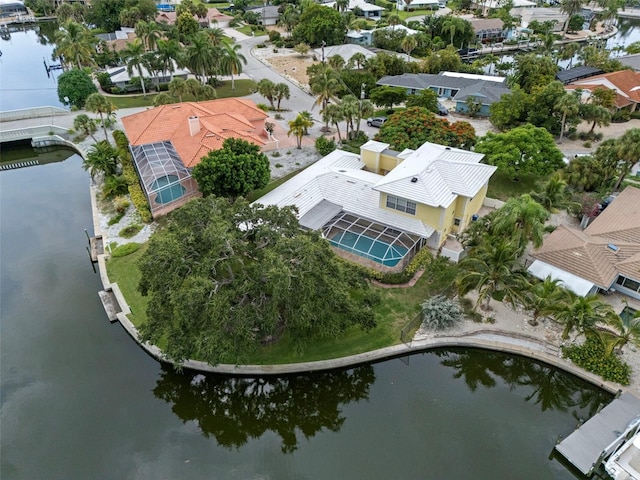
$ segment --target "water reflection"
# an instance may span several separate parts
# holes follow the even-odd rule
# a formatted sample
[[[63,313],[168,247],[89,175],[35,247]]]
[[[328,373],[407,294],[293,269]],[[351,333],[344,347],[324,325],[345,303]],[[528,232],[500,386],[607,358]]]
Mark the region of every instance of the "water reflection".
[[[538,405],[542,411],[555,410],[562,412],[570,412],[574,418],[584,420],[578,412],[587,409],[587,418],[593,416],[601,405],[608,403],[611,399],[611,395],[596,388],[580,388],[578,384],[579,380],[559,370],[527,358],[506,355],[499,352],[483,352],[480,360],[477,351],[452,349],[447,351],[435,351],[436,355],[442,358],[441,365],[455,370],[453,377],[457,379],[462,378],[468,389],[474,392],[481,386],[487,388],[494,388],[500,383],[506,385],[512,391],[518,387],[530,387],[524,398],[526,401]]]
[[[341,410],[345,404],[368,399],[370,388],[376,379],[373,366],[365,365],[353,369],[314,375],[301,375],[272,378],[236,378],[202,374],[186,371],[179,374],[169,367],[164,367],[154,390],[155,396],[173,405],[172,410],[183,422],[195,421],[206,437],[214,436],[219,444],[230,449],[243,446],[250,439],[257,439],[270,430],[279,435],[282,441],[282,453],[291,453],[297,449],[300,434],[308,439],[323,430],[338,432],[346,419]]]

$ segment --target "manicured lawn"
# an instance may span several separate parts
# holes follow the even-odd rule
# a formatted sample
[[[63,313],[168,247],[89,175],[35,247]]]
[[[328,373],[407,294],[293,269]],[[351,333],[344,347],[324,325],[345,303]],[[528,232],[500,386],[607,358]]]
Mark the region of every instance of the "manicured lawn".
[[[244,34],[248,36],[252,36],[252,32],[251,27],[250,25],[245,25],[245,26],[237,28],[235,29],[239,32]],[[266,35],[267,32],[265,30],[257,29],[255,32],[255,36],[259,36]]]
[[[406,11],[402,11],[394,10],[391,14],[397,14],[399,18],[403,21],[410,17],[424,15],[434,14],[435,10],[431,9],[415,9],[417,10],[412,10],[408,12]]]
[[[523,175],[518,181],[514,181],[507,175],[497,170],[489,181],[487,197],[505,201],[511,198],[519,196],[526,193],[529,193],[538,186],[545,182],[546,178],[534,175]]]
[[[229,80],[223,82],[216,88],[217,98],[243,97],[251,94],[255,88],[255,84],[252,80],[244,79],[237,79],[235,82],[235,90],[232,90],[232,82]],[[157,93],[148,93],[145,99],[143,95],[127,96],[109,96],[110,101],[119,108],[127,108],[153,106],[153,101]],[[196,101],[195,97],[189,95],[183,96],[183,101]]]
[[[286,336],[275,344],[261,349],[250,356],[246,362],[250,364],[275,364],[305,362],[347,356],[401,343],[400,332],[420,311],[420,304],[429,296],[440,293],[450,287],[457,272],[457,266],[438,262],[434,262],[437,267],[427,271],[412,288],[393,288],[387,289],[376,287],[380,295],[380,301],[374,310],[378,326],[368,334],[355,326],[336,339],[316,340],[306,347],[302,356],[295,353],[292,339]],[[140,277],[136,262],[147,248],[144,247],[129,256],[111,259],[106,263],[110,280],[118,283],[133,312],[129,319],[138,327],[146,320],[146,311],[147,299],[136,290]]]

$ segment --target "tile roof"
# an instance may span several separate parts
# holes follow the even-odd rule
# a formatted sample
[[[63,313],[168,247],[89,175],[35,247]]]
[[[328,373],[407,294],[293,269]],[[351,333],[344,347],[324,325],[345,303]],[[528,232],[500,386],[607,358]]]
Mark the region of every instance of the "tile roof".
[[[580,89],[593,91],[594,89],[602,87],[617,91],[616,105],[620,108],[635,103],[640,103],[640,72],[628,69],[594,76],[573,82],[565,86],[566,89]]]
[[[559,227],[545,239],[542,247],[532,252],[532,257],[592,282],[601,288],[608,289],[613,283],[619,273],[640,281],[640,189],[628,186],[583,232],[564,226]]]
[[[374,187],[375,190],[435,207],[447,207],[460,195],[472,198],[486,184],[497,167],[479,163],[484,155],[463,150],[427,142],[407,156],[405,160],[378,181]]]
[[[131,145],[139,145],[167,140],[171,141],[186,167],[193,167],[211,150],[220,149],[226,138],[239,138],[261,146],[266,145],[266,140],[251,122],[259,122],[267,118],[267,114],[256,106],[252,101],[238,98],[228,98],[202,102],[186,102],[161,106],[121,118]],[[197,117],[199,124],[199,131],[192,136],[189,123],[189,117]]]

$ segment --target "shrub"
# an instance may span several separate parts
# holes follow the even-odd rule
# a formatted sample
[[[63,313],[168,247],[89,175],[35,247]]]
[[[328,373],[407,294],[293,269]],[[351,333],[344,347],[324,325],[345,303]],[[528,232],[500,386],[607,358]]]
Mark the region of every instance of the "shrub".
[[[463,320],[463,312],[458,303],[440,295],[428,299],[422,303],[422,326],[427,329],[432,330],[445,330],[454,327]]]
[[[270,111],[269,110],[269,106],[263,103],[258,103],[256,106],[262,110],[266,112]]]
[[[124,197],[121,196],[114,199],[114,207],[117,213],[120,214],[124,214],[129,207],[130,206],[130,202]]]
[[[620,109],[622,110],[617,110],[613,113],[611,121],[614,123],[621,123],[626,122],[630,120],[630,113],[629,111],[625,109]]]
[[[584,142],[583,146],[586,148],[591,148],[592,146],[592,145],[591,141],[588,141]]]
[[[110,218],[108,222],[108,226],[111,226],[120,222],[120,221],[124,215],[124,212],[120,213],[119,211],[114,217]]]
[[[284,48],[285,46],[285,44],[283,40],[278,40],[273,44],[278,48]],[[274,53],[277,53],[277,51],[278,50],[274,49]]]
[[[336,142],[332,139],[328,139],[322,136],[316,139],[315,144],[315,148],[317,152],[323,156],[325,156],[334,151],[337,147]]]
[[[105,198],[112,198],[117,196],[126,194],[128,191],[128,184],[125,175],[111,175],[106,178],[102,189],[102,193]]]
[[[111,251],[111,257],[121,257],[126,256],[135,252],[142,246],[138,243],[132,242],[134,243],[129,243],[118,246]]]
[[[274,116],[275,119],[278,120],[283,120],[284,117],[279,113],[276,113]]]
[[[142,225],[137,224],[133,224],[127,226],[121,230],[120,229],[119,236],[126,238],[130,238],[134,236],[142,229]]]
[[[276,151],[272,153],[272,157],[276,158],[281,156],[280,152]]]
[[[269,41],[274,42],[280,39],[281,37],[281,33],[275,30],[272,30],[268,32]]]
[[[278,163],[276,163],[275,166],[275,168],[282,168],[283,166],[282,164]]]
[[[629,385],[631,371],[629,366],[613,354],[605,357],[605,349],[600,339],[594,334],[588,334],[584,345],[573,345],[562,348],[563,355],[578,366],[586,370],[601,376],[605,380],[612,381],[624,385]]]
[[[258,44],[257,43],[256,48],[266,48],[266,44],[262,43]]]

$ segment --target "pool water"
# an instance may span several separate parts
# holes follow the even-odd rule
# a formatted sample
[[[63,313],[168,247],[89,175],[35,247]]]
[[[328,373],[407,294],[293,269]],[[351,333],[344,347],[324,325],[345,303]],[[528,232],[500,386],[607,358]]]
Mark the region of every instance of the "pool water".
[[[154,202],[161,204],[167,204],[180,198],[185,194],[186,190],[180,183],[175,183],[179,180],[177,176],[173,175],[170,175],[161,177],[153,182],[150,188],[151,191],[157,191],[157,196]]]
[[[380,240],[350,232],[338,232],[329,240],[332,245],[341,249],[357,255],[374,261],[383,265],[392,267],[397,265],[407,253],[408,249],[404,247],[391,245]]]

